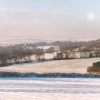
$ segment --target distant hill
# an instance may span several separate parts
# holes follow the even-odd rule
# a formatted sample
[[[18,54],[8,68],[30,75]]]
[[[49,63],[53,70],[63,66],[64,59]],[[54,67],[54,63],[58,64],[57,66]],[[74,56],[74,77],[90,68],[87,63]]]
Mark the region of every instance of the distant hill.
[[[98,40],[86,41],[57,41],[49,42],[49,43],[45,41],[38,42],[34,43],[30,43],[30,46],[34,46],[32,47],[36,46],[34,47],[39,46],[62,46],[60,47],[67,46],[82,46],[91,44],[100,43],[100,39],[96,39]]]
[[[95,40],[97,41],[93,41],[96,43],[100,43],[100,39]]]
[[[95,44],[95,43],[100,43],[100,39],[97,39],[97,40],[91,40],[91,41],[49,41],[49,40],[47,41],[47,40],[32,40],[32,39],[28,39],[27,41],[22,39],[21,42],[19,40],[16,39],[16,41],[9,42],[7,41],[8,44],[10,46],[10,45],[21,46],[22,47],[22,46],[28,46],[28,47],[37,47],[37,46],[60,46],[63,47],[63,46],[84,46],[84,45]],[[3,44],[5,44],[5,40],[4,43],[2,43],[2,41],[0,42],[1,45],[0,46],[3,46]],[[27,41],[28,41],[28,42]],[[48,41],[49,41],[49,42]],[[6,46],[6,45],[5,45]]]

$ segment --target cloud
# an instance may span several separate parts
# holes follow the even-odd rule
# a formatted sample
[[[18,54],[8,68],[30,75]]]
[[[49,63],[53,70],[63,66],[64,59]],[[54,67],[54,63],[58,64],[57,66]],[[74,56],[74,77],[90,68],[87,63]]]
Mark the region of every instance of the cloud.
[[[36,10],[30,9],[16,9],[12,8],[14,9],[10,8],[0,8],[0,11],[5,12],[14,12],[12,11],[21,12],[32,12]]]
[[[34,9],[22,9],[8,8],[0,8],[0,12],[16,12],[29,13],[38,13],[42,14],[40,13],[47,14],[56,14],[65,15],[67,13],[60,11],[56,11],[48,10]]]

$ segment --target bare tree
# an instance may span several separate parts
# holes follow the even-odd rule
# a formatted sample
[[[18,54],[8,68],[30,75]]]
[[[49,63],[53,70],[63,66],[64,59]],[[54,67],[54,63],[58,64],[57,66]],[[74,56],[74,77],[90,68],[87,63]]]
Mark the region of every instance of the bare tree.
[[[44,59],[44,53],[43,49],[36,49],[32,52],[35,54],[35,57],[37,61],[41,61],[43,59]],[[41,59],[41,58],[42,58],[42,59]]]

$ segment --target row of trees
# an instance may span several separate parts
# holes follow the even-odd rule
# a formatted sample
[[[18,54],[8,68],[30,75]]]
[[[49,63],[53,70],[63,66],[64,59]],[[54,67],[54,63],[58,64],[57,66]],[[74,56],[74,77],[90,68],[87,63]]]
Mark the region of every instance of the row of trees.
[[[1,47],[0,48],[0,65],[2,66],[11,64],[16,63],[28,62],[32,61],[31,57],[34,55],[35,56],[35,60],[38,61],[42,61],[40,60],[44,61],[45,60],[44,55],[46,53],[51,53],[55,52],[55,51],[54,47],[51,47],[45,50],[37,48],[30,48],[30,46],[28,47],[25,45],[19,45],[17,46]],[[88,57],[91,57],[95,55],[95,57],[96,57],[100,56],[100,51],[99,44],[95,44],[91,45],[87,45],[82,47],[80,46],[74,46],[60,47],[60,49],[57,53],[57,55],[53,58],[56,59],[64,59],[75,58],[75,53],[79,52],[83,52],[85,56],[83,57],[87,57],[87,53],[90,53],[90,56]]]
[[[60,50],[54,58],[55,59],[65,59],[74,58],[69,56],[71,56],[71,52],[74,56],[74,49],[79,47],[75,46],[71,46],[69,47],[60,47]]]
[[[0,54],[0,65],[2,66],[11,64],[16,63],[29,62],[31,61],[31,57],[33,54],[33,52],[29,50],[11,50],[13,51],[8,52],[10,51],[1,51]]]
[[[18,45],[14,46],[2,47],[0,47],[0,66],[10,65],[16,63],[30,62],[34,60],[32,59],[31,59],[33,55],[35,56],[35,60],[38,61],[45,60],[44,55],[44,50],[42,49],[38,49],[40,48],[33,49],[27,48],[23,46],[18,46],[20,45],[16,46]],[[48,49],[50,50],[46,52],[50,52],[51,49]]]
[[[36,57],[35,58],[34,60],[39,61],[44,61],[45,60],[44,55],[46,53],[51,53],[55,51],[53,47],[51,47],[45,51],[42,49],[37,48],[33,49],[28,48],[23,45],[17,45],[19,46],[15,45],[17,46],[0,47],[0,66],[10,65],[16,63],[30,62],[33,61],[32,56]]]
[[[100,44],[90,44],[92,45],[80,46],[74,46],[64,47],[60,47],[60,50],[55,57],[55,59],[64,59],[75,58],[75,54],[76,56],[77,54],[81,57],[79,58],[87,58],[96,57],[100,57]]]

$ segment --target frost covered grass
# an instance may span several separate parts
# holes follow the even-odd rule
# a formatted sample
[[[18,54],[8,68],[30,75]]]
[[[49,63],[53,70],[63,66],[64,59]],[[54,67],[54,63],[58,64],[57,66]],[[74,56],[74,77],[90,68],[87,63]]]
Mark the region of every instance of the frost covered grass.
[[[0,100],[100,100],[100,79],[93,79],[89,78],[89,79],[76,78],[72,79],[68,78],[0,78]]]
[[[100,61],[100,58],[90,58],[88,59],[82,59],[66,60],[60,60],[54,61],[38,62],[35,63],[34,61],[33,63],[21,64],[17,65],[17,64],[5,67],[1,67],[0,70],[0,72],[13,72],[28,73],[36,73],[40,74],[47,73],[79,73],[83,74],[87,73],[87,67],[92,66],[93,62],[95,62]]]

